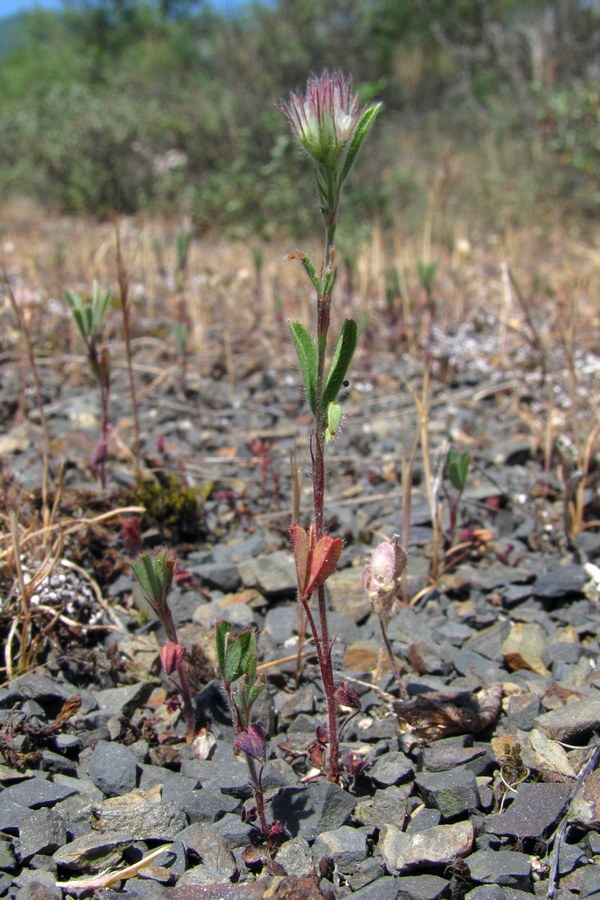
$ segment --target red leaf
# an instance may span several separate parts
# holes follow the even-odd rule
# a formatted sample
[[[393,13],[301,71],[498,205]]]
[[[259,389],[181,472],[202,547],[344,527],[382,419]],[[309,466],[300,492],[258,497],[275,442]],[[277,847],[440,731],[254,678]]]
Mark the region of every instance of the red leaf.
[[[340,558],[343,546],[343,541],[339,538],[333,538],[325,534],[318,542],[312,554],[309,582],[306,587],[306,594],[312,593],[315,589],[321,586],[333,572],[336,568]]]
[[[300,595],[304,596],[306,593],[305,587],[309,578],[310,564],[310,553],[309,536],[306,530],[301,526],[294,523],[290,530],[296,568],[298,587]]]

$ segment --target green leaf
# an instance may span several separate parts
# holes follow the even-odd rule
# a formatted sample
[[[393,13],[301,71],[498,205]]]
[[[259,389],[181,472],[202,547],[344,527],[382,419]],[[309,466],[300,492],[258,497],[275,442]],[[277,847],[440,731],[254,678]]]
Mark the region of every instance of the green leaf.
[[[358,339],[358,328],[356,322],[351,319],[346,319],[339,338],[329,372],[323,395],[323,401],[326,405],[334,402],[336,399],[356,348]]]
[[[152,559],[147,553],[136,560],[130,562],[131,568],[141,587],[146,596],[153,599],[158,587],[154,571],[154,567]]]
[[[471,457],[468,452],[461,453],[452,447],[448,452],[446,460],[445,471],[446,476],[454,488],[459,491],[463,491],[466,484]]]
[[[339,429],[342,416],[342,407],[336,403],[330,403],[327,408],[327,416],[328,422],[326,430],[325,437],[327,443],[333,441]]]
[[[342,184],[348,175],[353,165],[359,150],[364,140],[371,128],[376,118],[383,108],[381,102],[368,108],[359,121],[353,136],[349,145],[339,183]]]
[[[253,684],[256,678],[257,664],[257,655],[255,651],[254,653],[248,653],[245,659],[244,672],[246,678],[249,684]]]
[[[243,673],[241,666],[242,652],[242,648],[238,638],[227,642],[226,647],[225,661],[222,674],[223,681],[227,684],[231,684],[235,681],[240,678]]]
[[[438,266],[438,261],[429,261],[419,260],[417,264],[418,274],[420,283],[424,290],[429,294],[432,290],[435,276]]]
[[[310,335],[304,326],[298,322],[292,322],[289,326],[291,334],[294,344],[309,404],[313,414],[316,414],[316,389],[317,359],[315,345]]]
[[[248,707],[251,708],[262,691],[264,687],[264,683],[260,681],[253,684],[250,688],[248,692]]]
[[[321,284],[315,268],[310,258],[306,253],[302,257],[302,261],[304,268],[308,275],[314,287],[319,295],[321,292]]]
[[[228,635],[232,628],[231,622],[223,621],[217,622],[215,633],[215,641],[218,666],[222,678],[225,668],[225,662],[227,650]]]

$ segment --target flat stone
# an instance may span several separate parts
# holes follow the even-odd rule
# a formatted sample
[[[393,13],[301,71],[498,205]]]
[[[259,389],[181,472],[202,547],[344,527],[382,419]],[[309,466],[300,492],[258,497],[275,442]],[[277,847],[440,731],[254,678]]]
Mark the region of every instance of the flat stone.
[[[72,870],[83,870],[94,873],[110,867],[117,866],[122,862],[123,851],[133,843],[131,836],[124,834],[103,835],[96,832],[92,832],[77,838],[57,850],[52,856],[56,864]]]
[[[572,789],[570,784],[556,782],[554,783],[526,783],[519,785],[516,797],[504,812],[489,816],[484,821],[485,832],[501,835],[511,835],[519,838],[542,837],[557,824],[568,802]]]
[[[378,878],[369,884],[353,892],[351,896],[358,900],[397,900],[398,896],[398,877],[384,876]]]
[[[586,828],[600,828],[600,770],[596,769],[595,771],[588,773],[581,787],[571,802],[569,809],[570,818],[573,822]]]
[[[294,597],[297,590],[296,571],[293,557],[290,552],[283,550],[278,550],[272,553],[263,555],[257,558],[247,558],[239,563],[239,573],[244,587],[256,587],[268,600],[284,596]]]
[[[571,779],[575,779],[577,774],[570,761],[566,750],[556,741],[550,740],[539,728],[533,728],[528,732],[519,734],[519,739],[523,764],[529,768],[541,772],[557,773]]]
[[[362,585],[361,571],[355,567],[335,571],[327,581],[326,586],[329,595],[331,610],[347,615],[357,624],[365,620],[372,611],[372,605]]]
[[[552,571],[537,576],[532,592],[536,597],[559,600],[574,594],[580,594],[584,585],[589,579],[582,566],[575,564],[557,567]]]
[[[476,775],[480,775],[493,763],[494,759],[488,748],[483,746],[467,747],[457,744],[451,744],[443,745],[441,741],[423,749],[422,762],[425,770],[432,773],[443,772],[455,769],[459,766],[464,766]]]
[[[414,770],[413,764],[407,756],[401,752],[397,751],[389,751],[377,759],[373,765],[366,772],[367,777],[376,784],[382,787],[387,787],[391,785],[396,785],[412,777]]]
[[[237,865],[226,840],[214,826],[203,823],[194,823],[181,831],[176,836],[176,840],[181,842],[188,852],[193,851],[201,860],[203,864],[219,875],[221,879],[226,881],[232,878],[237,871]]]
[[[550,739],[572,743],[586,738],[597,729],[600,722],[600,700],[588,699],[569,702],[563,706],[538,716],[535,721],[535,725],[543,731]]]
[[[600,866],[596,865],[589,865],[584,868],[579,896],[581,900],[593,900],[600,898]]]
[[[502,644],[502,653],[505,663],[511,671],[522,669],[529,669],[544,677],[550,677],[550,672],[544,664],[542,657],[550,641],[541,626],[533,623],[515,622],[509,634]]]
[[[295,607],[284,604],[274,606],[267,610],[264,622],[264,634],[269,636],[277,646],[283,646],[288,639],[297,632],[297,611]]]
[[[367,829],[348,826],[341,826],[340,828],[321,832],[315,841],[312,848],[313,858],[317,866],[322,857],[331,858],[334,862],[337,869],[344,874],[352,873],[356,866],[363,862],[366,856]]]
[[[363,825],[381,827],[382,824],[392,824],[401,829],[404,827],[407,811],[407,798],[411,789],[409,785],[399,787],[394,785],[389,787],[375,791],[374,795],[359,798],[353,812],[353,816]]]
[[[23,870],[19,875],[17,881],[19,886],[18,890],[11,895],[17,900],[60,900],[62,893],[56,884],[56,879],[52,873],[38,870]]]
[[[177,887],[167,889],[163,894],[169,900],[263,900],[265,892],[264,885],[260,884],[231,884],[219,880],[219,872],[213,872],[206,866],[195,866],[180,877],[177,883]],[[313,900],[309,894],[305,893],[301,895],[307,900]]]
[[[237,564],[222,562],[216,562],[199,565],[194,567],[193,572],[205,583],[211,588],[221,591],[226,594],[235,592],[240,585],[240,577]]]
[[[502,671],[497,661],[493,661],[474,651],[469,649],[464,649],[454,652],[451,657],[454,668],[461,675],[471,675],[477,678],[481,683],[486,684],[493,682],[498,682],[502,680]]]
[[[366,638],[354,641],[346,648],[343,659],[343,665],[345,670],[357,673],[369,673],[377,667],[380,655],[380,646],[376,640]]]
[[[505,850],[479,850],[469,856],[467,860],[472,879],[476,882],[512,887],[523,890],[528,890],[531,886],[531,858],[523,853]]]
[[[138,683],[121,687],[104,689],[97,692],[96,696],[100,710],[117,716],[121,715],[130,716],[145,703],[152,692],[154,686],[149,682],[138,682]]]
[[[38,853],[51,854],[67,842],[67,831],[62,816],[53,809],[43,808],[32,812],[28,817],[22,820],[19,826],[19,852],[21,860],[26,860]]]
[[[415,866],[449,864],[453,858],[466,856],[471,849],[474,838],[474,830],[471,821],[464,821],[454,824],[437,826],[410,834],[403,833],[393,825],[383,825],[380,834],[379,847],[388,871],[392,874],[406,871]]]
[[[137,773],[137,761],[135,756],[126,746],[111,741],[99,740],[95,747],[90,760],[89,775],[95,785],[108,797],[119,796],[130,792],[136,787]]]
[[[294,837],[284,843],[279,850],[277,854],[277,860],[278,864],[282,865],[288,875],[308,875],[312,873],[314,868],[313,857],[309,843],[303,837]]]
[[[112,797],[92,806],[92,828],[104,833],[117,831],[128,832],[134,840],[173,840],[175,835],[187,826],[187,819],[183,810],[178,804],[166,801],[162,798],[160,790],[136,791],[117,797]]]
[[[507,719],[509,726],[525,731],[529,731],[533,728],[536,717],[539,715],[540,707],[540,698],[538,694],[525,693],[518,695],[514,695],[508,698]]]
[[[281,822],[291,836],[300,836],[312,842],[321,832],[335,829],[343,825],[353,809],[356,801],[354,797],[340,787],[330,782],[317,782],[304,786],[282,788],[273,798],[271,805],[273,817]]]
[[[9,870],[13,869],[16,863],[14,857],[11,844],[8,840],[0,838],[0,870]]]
[[[398,900],[440,900],[448,888],[449,882],[445,879],[435,875],[418,875],[412,876],[402,876],[396,879],[398,891]]]
[[[74,788],[50,781],[39,776],[33,777],[4,789],[0,794],[0,821],[4,818],[3,811],[12,804],[32,809],[36,809],[45,806],[51,806],[77,792]]]
[[[471,770],[458,768],[448,772],[440,773],[419,773],[415,779],[415,785],[419,793],[429,806],[433,806],[439,810],[443,819],[450,819],[467,812],[472,812],[478,808],[479,798],[475,774]]]

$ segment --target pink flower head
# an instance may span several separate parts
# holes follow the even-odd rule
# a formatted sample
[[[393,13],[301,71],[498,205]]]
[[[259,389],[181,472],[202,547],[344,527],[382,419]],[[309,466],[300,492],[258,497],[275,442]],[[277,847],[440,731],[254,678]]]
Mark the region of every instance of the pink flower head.
[[[407,554],[405,550],[398,542],[398,536],[395,534],[393,541],[385,541],[379,544],[372,553],[370,561],[363,572],[363,585],[372,602],[381,604],[391,601],[397,594],[401,586],[401,579],[407,563]]]
[[[339,165],[343,163],[342,181],[347,174],[359,148],[381,106],[359,107],[360,99],[358,94],[352,92],[352,77],[347,78],[338,70],[331,75],[326,69],[319,78],[313,74],[308,79],[305,96],[295,91],[291,93],[289,102],[280,102],[277,107],[286,115],[299,142],[316,163],[326,171],[336,172]],[[356,137],[356,146],[346,152],[354,142]]]

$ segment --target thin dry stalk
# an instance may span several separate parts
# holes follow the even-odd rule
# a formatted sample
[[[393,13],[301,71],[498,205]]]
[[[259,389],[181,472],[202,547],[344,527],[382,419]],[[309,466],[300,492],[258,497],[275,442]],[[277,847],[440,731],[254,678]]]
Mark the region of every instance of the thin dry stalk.
[[[11,546],[9,550],[13,555],[13,563],[15,571],[20,603],[18,614],[14,618],[6,640],[4,654],[6,671],[10,681],[17,674],[22,674],[30,668],[35,657],[41,636],[32,634],[32,625],[34,614],[31,601],[39,586],[52,572],[60,557],[63,548],[62,537],[59,535],[52,550],[47,549],[44,558],[29,581],[26,581],[21,561],[23,541],[19,532],[18,516],[12,510],[9,515],[11,538]],[[19,649],[16,666],[13,656],[13,640],[19,631]]]
[[[432,543],[431,577],[435,583],[439,577],[441,558],[441,504],[439,500],[439,493],[441,485],[440,466],[440,460],[438,460],[437,471],[433,472],[429,440],[430,404],[430,363],[427,359],[424,372],[422,389],[420,398],[411,385],[407,385],[412,397],[417,413],[419,425],[418,433],[422,451],[425,487],[432,523],[433,534]]]
[[[115,509],[91,518],[69,519],[59,523],[55,523],[25,534],[20,541],[21,549],[26,544],[59,531],[63,537],[77,532],[88,527],[104,522],[119,516],[125,516],[144,513],[146,508],[142,506],[130,506]],[[0,553],[0,559],[6,558],[12,551],[10,548]]]
[[[117,279],[122,316],[125,350],[134,425],[134,464],[136,479],[139,486],[141,479],[140,467],[141,433],[136,392],[131,344],[131,326],[129,300],[129,271],[126,266],[123,257],[120,230],[118,223],[115,228],[116,242]]]
[[[24,316],[14,293],[10,279],[6,269],[3,264],[2,271],[3,279],[10,303],[17,320],[18,326],[24,342],[29,369],[31,373],[34,386],[34,395],[43,435],[42,450],[42,493],[41,497],[42,519],[44,525],[48,525],[51,521],[48,500],[50,476],[49,466],[51,453],[50,448],[50,436],[42,396],[41,382],[30,334]]]
[[[297,458],[297,448],[294,446],[290,451],[291,484],[292,494],[292,522],[299,522],[301,511],[301,494],[302,478],[300,469]],[[302,675],[302,662],[304,654],[303,650],[306,639],[307,625],[307,620],[302,605],[298,603],[296,604],[297,616],[297,628],[298,640],[296,658],[296,686],[298,687],[300,683]]]

